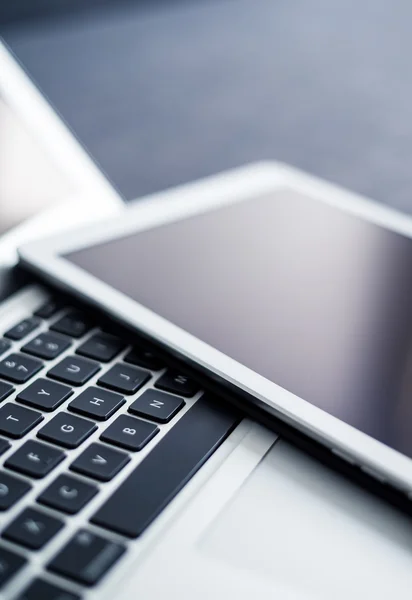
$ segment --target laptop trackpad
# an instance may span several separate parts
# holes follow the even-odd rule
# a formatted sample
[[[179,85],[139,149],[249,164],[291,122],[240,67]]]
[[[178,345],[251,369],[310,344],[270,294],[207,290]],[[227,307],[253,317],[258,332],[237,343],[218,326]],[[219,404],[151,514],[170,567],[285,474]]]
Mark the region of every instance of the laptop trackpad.
[[[327,599],[368,598],[380,599],[409,597],[412,586],[412,523],[378,499],[364,492],[283,441],[278,441],[209,530],[201,544],[202,551],[239,570],[239,577],[260,577],[295,592],[302,592],[302,597]]]

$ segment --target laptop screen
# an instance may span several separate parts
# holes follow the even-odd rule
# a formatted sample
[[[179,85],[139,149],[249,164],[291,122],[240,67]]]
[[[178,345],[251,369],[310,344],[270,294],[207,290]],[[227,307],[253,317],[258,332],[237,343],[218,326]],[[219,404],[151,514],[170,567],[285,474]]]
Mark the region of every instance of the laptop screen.
[[[70,183],[16,112],[0,94],[0,235],[54,203],[66,197],[71,190]]]

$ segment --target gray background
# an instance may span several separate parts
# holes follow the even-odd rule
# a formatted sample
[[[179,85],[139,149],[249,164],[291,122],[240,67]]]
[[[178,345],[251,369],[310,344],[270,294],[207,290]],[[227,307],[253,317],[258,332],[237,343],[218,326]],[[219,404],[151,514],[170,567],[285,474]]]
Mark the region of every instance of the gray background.
[[[406,211],[412,212],[412,76],[410,64],[412,53],[412,2],[405,0],[208,0],[170,2],[119,2],[109,5],[101,3],[94,10],[70,11],[23,20],[3,19],[1,32],[25,67],[125,197],[130,198],[257,159],[273,158],[293,164]]]

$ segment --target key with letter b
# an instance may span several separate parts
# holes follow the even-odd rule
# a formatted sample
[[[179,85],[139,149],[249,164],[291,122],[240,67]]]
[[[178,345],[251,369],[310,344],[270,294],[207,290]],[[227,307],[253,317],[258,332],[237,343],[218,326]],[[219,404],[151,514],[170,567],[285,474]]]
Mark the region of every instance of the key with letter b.
[[[125,415],[121,415],[101,434],[101,439],[106,442],[133,451],[139,451],[158,433],[159,429],[156,425]]]

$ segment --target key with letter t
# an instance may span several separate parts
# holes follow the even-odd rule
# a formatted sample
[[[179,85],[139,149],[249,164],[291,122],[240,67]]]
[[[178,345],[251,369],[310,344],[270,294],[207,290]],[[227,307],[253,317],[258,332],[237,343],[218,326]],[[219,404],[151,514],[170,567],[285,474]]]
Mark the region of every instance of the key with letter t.
[[[9,437],[16,438],[20,438],[22,437],[43,419],[43,416],[39,413],[17,405],[13,403],[7,403],[0,408],[0,433]]]

